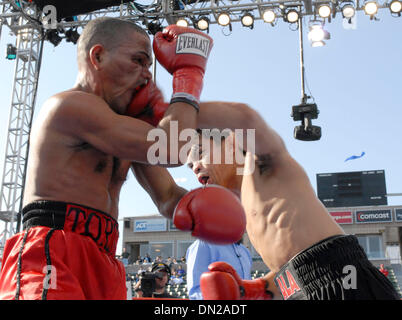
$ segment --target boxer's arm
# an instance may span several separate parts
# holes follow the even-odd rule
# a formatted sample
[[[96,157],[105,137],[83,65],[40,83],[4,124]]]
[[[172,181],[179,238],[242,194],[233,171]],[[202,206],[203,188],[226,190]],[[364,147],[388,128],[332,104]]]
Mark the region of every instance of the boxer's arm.
[[[192,235],[206,241],[224,244],[231,243],[238,241],[244,233],[246,222],[243,208],[240,202],[232,192],[220,186],[212,186],[205,188],[199,188],[189,192],[176,184],[167,169],[162,167],[133,163],[132,167],[134,174],[139,182],[152,198],[160,213],[169,219],[173,219],[175,226],[179,229],[185,231],[192,231]]]
[[[281,300],[282,298],[282,296],[279,290],[274,281],[275,273],[271,271],[263,277],[261,278],[268,282],[268,286],[269,290],[273,293],[273,300]]]
[[[155,137],[149,136],[154,127],[143,121],[131,117],[120,115],[113,111],[103,99],[94,95],[81,92],[69,92],[60,94],[50,99],[47,104],[51,113],[51,124],[55,130],[90,144],[104,153],[123,159],[144,163],[158,164],[164,166],[181,166],[179,154],[181,146],[186,142],[181,142],[176,139],[170,139],[171,134],[177,135],[177,128],[170,129],[169,120],[177,120],[179,131],[185,127],[194,129],[196,122],[195,110],[184,103],[176,103],[172,104],[161,123],[158,131],[154,131]],[[188,113],[194,113],[193,117],[188,117]],[[178,145],[170,144],[171,140]]]
[[[166,168],[139,163],[132,163],[132,170],[137,180],[144,189],[149,194],[160,213],[168,219],[172,219],[174,210],[179,201],[187,192],[187,190],[177,185]]]
[[[217,128],[221,130],[227,128],[232,130],[241,129],[243,133],[244,150],[252,151],[254,153],[258,155],[277,154],[286,151],[285,145],[281,137],[271,128],[268,125],[258,112],[247,105],[243,103],[225,102],[216,101],[214,102],[204,102],[200,104],[200,110],[197,124],[198,128]],[[255,129],[255,153],[252,149],[253,145],[247,145],[247,129]]]
[[[177,102],[169,105],[158,125],[158,128],[162,129],[167,135],[167,142],[169,154],[169,159],[175,160],[175,156],[178,162],[177,165],[185,164],[187,160],[187,154],[181,160],[180,155],[181,148],[188,142],[182,139],[188,139],[192,131],[195,131],[197,123],[197,111],[187,103],[183,102]],[[179,139],[180,134],[185,133],[186,128],[188,130],[186,137]],[[173,165],[174,165],[173,161],[168,161]]]

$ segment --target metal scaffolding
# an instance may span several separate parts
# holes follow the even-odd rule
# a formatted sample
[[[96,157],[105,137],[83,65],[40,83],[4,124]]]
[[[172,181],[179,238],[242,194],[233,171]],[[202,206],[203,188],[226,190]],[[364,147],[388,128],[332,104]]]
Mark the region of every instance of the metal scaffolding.
[[[19,213],[21,209],[29,144],[29,138],[34,111],[44,38],[48,29],[43,23],[44,14],[31,2],[23,0],[0,1],[1,12],[0,17],[0,38],[3,26],[8,27],[16,38],[15,46],[17,51],[6,146],[0,196],[0,220],[5,226],[0,232],[0,257],[2,256],[4,241],[19,231],[20,218]],[[255,20],[262,20],[263,11],[269,8],[275,11],[277,19],[284,19],[285,9],[292,7],[299,8],[300,16],[311,16],[316,17],[316,8],[321,4],[331,4],[333,12],[332,17],[341,12],[341,5],[352,0],[313,0],[278,0],[274,1],[254,0],[149,0],[149,4],[143,4],[141,0],[99,10],[85,14],[78,15],[75,19],[63,19],[57,22],[56,30],[62,34],[70,28],[80,28],[85,26],[89,21],[99,17],[112,16],[130,20],[143,25],[150,30],[150,25],[164,26],[175,23],[180,18],[186,18],[191,26],[195,25],[197,19],[201,16],[208,17],[210,24],[217,24],[217,17],[222,12],[230,13],[232,22],[239,22],[244,12],[252,13]],[[357,0],[355,4],[355,10],[363,10],[362,4]],[[379,4],[379,8],[386,8],[388,3]]]
[[[0,218],[4,223],[4,229],[0,232],[2,235],[1,244],[4,245],[6,239],[13,235],[17,230],[18,218],[24,186],[26,162],[28,153],[29,136],[34,109],[40,64],[41,34],[41,28],[37,26],[33,27],[23,28],[29,20],[9,3],[3,3],[1,21],[2,26],[6,24],[16,37],[15,46],[17,50],[13,85],[5,154],[1,187],[0,192]],[[37,14],[32,6],[29,11],[29,15],[35,17]],[[0,255],[4,248],[0,247]]]

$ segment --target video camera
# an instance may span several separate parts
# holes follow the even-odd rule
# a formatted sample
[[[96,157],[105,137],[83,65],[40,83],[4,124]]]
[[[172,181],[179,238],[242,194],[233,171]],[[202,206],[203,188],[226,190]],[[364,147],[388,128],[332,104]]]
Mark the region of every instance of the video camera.
[[[315,141],[321,139],[321,127],[312,125],[311,120],[313,119],[317,119],[319,112],[316,103],[309,104],[303,103],[292,107],[292,116],[295,121],[302,121],[302,125],[294,127],[294,137],[299,140],[306,141]]]
[[[154,292],[156,291],[156,279],[163,279],[164,275],[163,273],[157,270],[156,270],[152,272],[147,272],[145,271],[140,274],[140,289],[143,293],[143,297],[152,297]],[[168,274],[168,280],[170,277],[170,270],[165,270]]]
[[[140,274],[140,287],[143,294],[143,297],[152,297],[152,296],[156,289],[156,283],[155,279],[159,276],[156,273],[152,272],[144,272]]]

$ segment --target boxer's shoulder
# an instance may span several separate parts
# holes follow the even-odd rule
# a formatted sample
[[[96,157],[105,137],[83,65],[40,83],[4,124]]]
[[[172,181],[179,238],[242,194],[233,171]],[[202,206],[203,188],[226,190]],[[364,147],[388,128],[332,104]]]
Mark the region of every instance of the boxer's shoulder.
[[[48,124],[48,128],[52,128],[58,131],[62,131],[66,133],[72,131],[78,134],[79,128],[83,128],[91,125],[91,123],[96,122],[97,117],[101,112],[106,113],[110,111],[110,107],[108,105],[103,99],[96,95],[80,91],[69,90],[55,94],[46,100],[41,109],[41,119]]]
[[[99,106],[107,106],[106,102],[100,97],[93,94],[81,91],[75,90],[68,90],[56,94],[47,99],[43,107],[57,111],[66,112],[71,111],[75,112],[80,109],[89,108],[93,108]]]

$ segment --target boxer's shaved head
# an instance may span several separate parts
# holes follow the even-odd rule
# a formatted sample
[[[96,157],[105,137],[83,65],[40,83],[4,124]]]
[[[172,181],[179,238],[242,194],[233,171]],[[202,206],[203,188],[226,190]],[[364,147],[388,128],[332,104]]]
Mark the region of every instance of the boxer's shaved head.
[[[133,22],[116,18],[102,17],[90,21],[83,30],[82,34],[80,35],[77,47],[78,62],[83,61],[88,54],[93,45],[100,44],[108,50],[110,50],[116,47],[127,38],[127,34],[134,31],[149,38],[149,37],[145,30]]]

